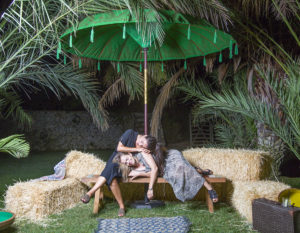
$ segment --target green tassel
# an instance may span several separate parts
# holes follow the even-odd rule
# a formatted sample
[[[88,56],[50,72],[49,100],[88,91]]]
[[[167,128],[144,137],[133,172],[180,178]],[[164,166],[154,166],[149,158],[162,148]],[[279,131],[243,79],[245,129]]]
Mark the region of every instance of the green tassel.
[[[61,51],[61,42],[59,41],[58,46],[59,54]]]
[[[100,61],[98,61],[97,64],[97,70],[100,71]]]
[[[57,51],[57,57],[56,55],[57,60],[59,60],[59,56],[61,52],[61,43],[59,40]]]
[[[188,28],[188,32],[187,39],[190,40],[191,33],[190,24],[189,24]]]
[[[215,29],[214,36],[213,43],[216,44],[217,36],[217,31]]]
[[[93,26],[90,33],[90,42],[93,43],[94,43],[94,31]]]
[[[123,28],[123,37],[121,38],[125,39],[126,37],[126,27],[124,23]]]
[[[120,70],[120,64],[118,62],[117,67],[117,71],[119,74]]]
[[[56,56],[57,60],[59,60],[59,56],[60,52],[58,47],[57,49],[57,53]]]
[[[203,62],[203,64],[206,68],[206,58],[204,56]]]
[[[236,42],[235,46],[235,50],[234,54],[237,55],[238,55],[238,46]]]
[[[69,43],[69,47],[72,47],[72,34],[70,34]]]
[[[219,58],[219,63],[223,62],[222,61],[222,53],[220,51]]]
[[[185,71],[187,68],[187,63],[185,59],[184,66]]]
[[[82,62],[80,57],[78,64],[79,65],[79,69],[83,68],[82,67]]]
[[[162,61],[161,66],[161,71],[164,72],[164,65]]]
[[[67,62],[66,61],[66,55],[64,55],[64,64],[65,66]]]
[[[142,71],[142,64],[140,62],[140,66],[139,69],[141,73]]]
[[[230,49],[229,47],[230,51],[229,58],[231,59],[233,57],[232,48],[233,50],[232,46],[233,48],[232,40],[230,40]]]

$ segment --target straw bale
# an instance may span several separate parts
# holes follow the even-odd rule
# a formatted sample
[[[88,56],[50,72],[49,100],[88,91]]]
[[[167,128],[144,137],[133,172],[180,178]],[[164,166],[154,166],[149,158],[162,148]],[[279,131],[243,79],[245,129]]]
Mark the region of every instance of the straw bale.
[[[261,151],[238,149],[226,149],[204,148],[191,148],[193,149],[184,150],[183,153],[184,157],[194,166],[197,166],[203,168],[208,168],[214,171],[214,174],[224,176],[229,179],[233,181],[255,181],[267,178],[271,171],[271,166],[272,158],[266,153],[268,152]]]
[[[278,201],[278,196],[280,192],[290,187],[290,186],[279,182],[269,181],[237,181],[233,183],[234,187],[234,191],[232,197],[232,203],[236,210],[251,223],[252,221],[252,200],[259,198],[264,198],[275,201]]]
[[[94,155],[89,153],[85,153],[78,151],[74,150],[69,152],[66,156],[66,177],[71,177],[79,179],[91,174],[100,174],[104,168],[106,164],[104,161],[98,158]]]
[[[81,195],[86,192],[86,187],[77,180],[73,178],[67,178],[60,181],[40,181],[36,182],[32,181],[24,182],[19,182],[9,187],[6,193],[5,198],[5,208],[10,211],[14,212],[16,216],[34,221],[42,219],[50,214],[57,213],[61,211],[66,209],[71,208],[77,204],[80,200]]]

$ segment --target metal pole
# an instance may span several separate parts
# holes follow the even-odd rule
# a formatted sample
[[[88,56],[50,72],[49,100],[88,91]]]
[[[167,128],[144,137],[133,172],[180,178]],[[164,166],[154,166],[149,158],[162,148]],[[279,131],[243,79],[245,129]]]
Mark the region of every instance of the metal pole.
[[[144,52],[144,134],[147,135],[148,133],[148,120],[147,103],[147,54],[148,48],[143,48]]]

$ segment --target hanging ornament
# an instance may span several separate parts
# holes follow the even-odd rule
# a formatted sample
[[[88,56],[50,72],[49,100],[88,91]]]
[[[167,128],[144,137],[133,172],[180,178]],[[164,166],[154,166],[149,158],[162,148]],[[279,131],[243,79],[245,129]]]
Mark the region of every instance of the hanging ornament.
[[[238,44],[236,42],[235,46],[235,50],[234,54],[237,55],[238,55]]]
[[[188,32],[187,39],[190,40],[191,33],[190,24],[189,24],[188,28]]]
[[[98,61],[97,64],[97,70],[100,71],[100,61]]]
[[[65,66],[67,62],[66,61],[66,55],[64,55],[64,64]]]
[[[206,59],[204,55],[203,64],[206,68]]]
[[[58,48],[57,47],[57,52],[56,56],[57,60],[59,60],[59,56],[60,52]]]
[[[215,29],[214,36],[213,43],[216,44],[217,36],[217,31]]]
[[[164,72],[164,65],[162,61],[161,66],[161,71]]]
[[[122,38],[125,39],[126,37],[126,27],[124,22],[123,29],[123,34]]]
[[[185,59],[184,64],[184,68],[186,71],[187,67],[187,61]]]
[[[78,64],[80,70],[82,67],[82,62],[80,57]]]
[[[222,61],[222,53],[220,51],[219,58],[219,63],[223,62]]]
[[[141,62],[139,68],[140,72],[142,72],[142,65]]]
[[[69,47],[72,47],[72,34],[70,34],[69,41]]]
[[[230,49],[229,47],[230,51],[229,58],[231,59],[233,56],[233,54],[232,51],[233,53],[232,49],[233,49],[232,46],[233,48],[232,40],[230,40]]]
[[[92,27],[90,34],[90,42],[93,43],[94,41],[94,28]]]
[[[119,74],[120,70],[120,65],[118,61],[117,67],[117,71]]]
[[[61,43],[59,40],[58,45],[57,52],[57,56],[56,57],[58,61],[59,57],[59,56],[61,52]]]

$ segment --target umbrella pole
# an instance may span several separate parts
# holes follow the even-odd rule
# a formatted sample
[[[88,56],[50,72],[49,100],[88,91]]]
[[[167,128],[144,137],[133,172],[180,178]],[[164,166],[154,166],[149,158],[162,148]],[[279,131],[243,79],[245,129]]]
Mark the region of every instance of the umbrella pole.
[[[147,54],[148,48],[143,48],[144,52],[144,134],[147,135],[148,133],[148,120],[147,103]]]

